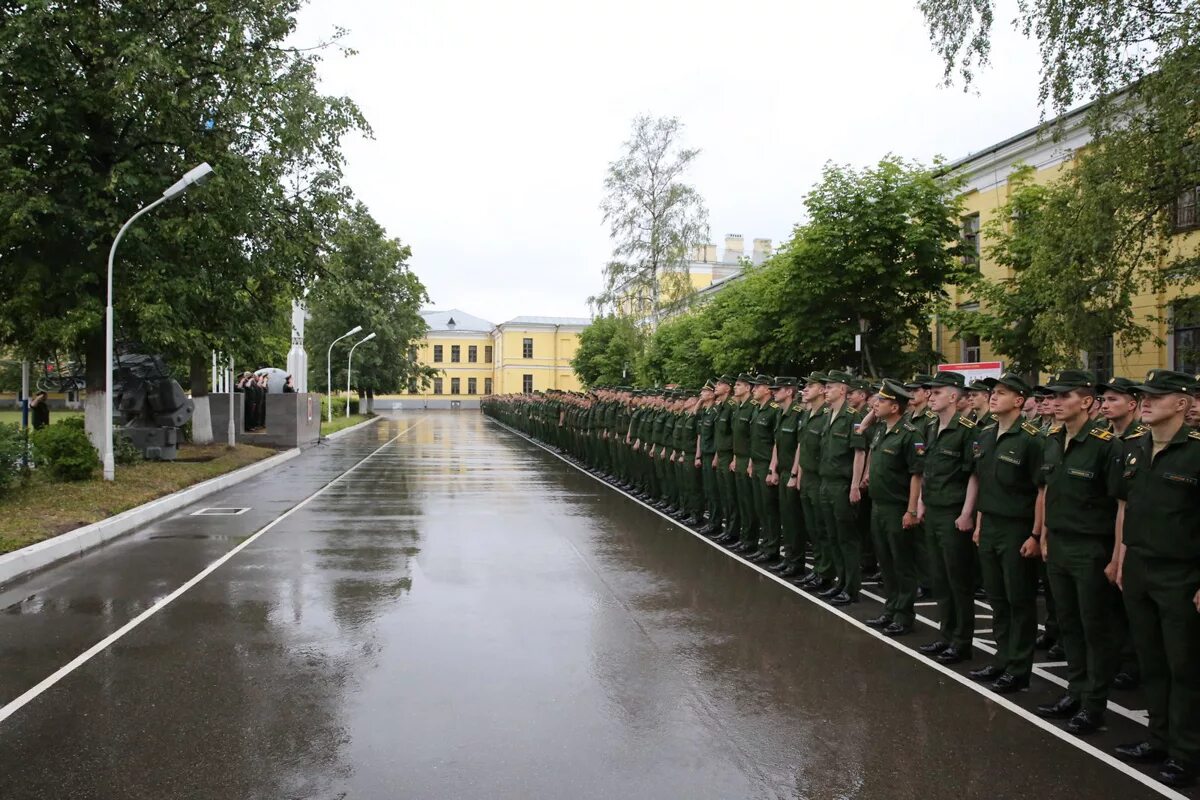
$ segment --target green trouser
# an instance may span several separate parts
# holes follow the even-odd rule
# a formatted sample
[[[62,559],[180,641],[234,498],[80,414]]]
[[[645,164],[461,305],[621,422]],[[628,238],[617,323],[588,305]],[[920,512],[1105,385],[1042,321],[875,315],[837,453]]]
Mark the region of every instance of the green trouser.
[[[676,506],[681,510],[690,510],[692,506],[691,487],[689,476],[691,465],[685,463],[682,457],[677,459],[674,466],[677,502]]]
[[[749,456],[738,456],[736,460],[737,469],[734,475],[734,483],[738,507],[740,539],[742,543],[748,546],[757,546],[758,532],[758,521],[755,513],[753,489],[753,481],[745,472]]]
[[[814,571],[823,580],[831,582],[837,578],[833,558],[833,542],[826,527],[821,502],[821,493],[822,481],[815,471],[801,475],[800,498],[806,527],[813,544]]]
[[[659,481],[659,495],[660,499],[668,503],[672,501],[674,490],[674,481],[671,472],[671,464],[665,455],[656,453],[655,460],[656,469]]]
[[[1046,612],[1045,631],[1048,637],[1055,641],[1060,640],[1060,627],[1057,614],[1057,602],[1052,582],[1049,577],[1047,563],[1038,558],[1037,562],[1038,580],[1043,587],[1043,595]]]
[[[1118,596],[1118,601],[1115,606],[1112,622],[1114,629],[1114,635],[1120,649],[1120,660],[1119,671],[1123,672],[1135,680],[1140,680],[1140,668],[1130,629],[1128,617],[1124,604]]]
[[[860,535],[860,562],[864,569],[869,566],[878,566],[878,555],[875,551],[872,522],[873,516],[872,511],[873,503],[868,490],[863,490],[857,509],[858,528]]]
[[[932,588],[938,604],[941,638],[960,650],[969,651],[973,643],[975,625],[974,586],[975,547],[970,532],[959,531],[954,524],[962,509],[957,507],[944,508],[931,506],[926,509],[925,527],[929,545]]]
[[[856,596],[861,589],[861,540],[857,519],[856,509],[849,499],[850,484],[848,480],[826,478],[822,479],[821,494],[821,508],[826,529],[830,534],[831,546],[837,583],[851,596]]]
[[[1006,672],[1018,678],[1027,678],[1032,668],[1037,628],[1036,586],[1037,582],[1037,559],[1021,557],[1019,550],[1032,531],[1033,520],[1025,517],[1008,517],[983,513],[979,535],[979,552],[984,586],[993,610],[993,635],[997,643],[997,657]]]
[[[1120,649],[1112,619],[1119,601],[1118,592],[1105,576],[1104,569],[1112,561],[1113,538],[1051,531],[1048,543],[1048,574],[1054,595],[1058,598],[1057,615],[1063,645],[1068,660],[1067,675],[1069,693],[1080,700],[1085,710],[1103,713],[1106,709],[1110,684],[1120,665]]]
[[[646,471],[647,487],[647,491],[651,498],[658,498],[660,486],[658,479],[657,460],[648,454],[644,456],[644,467]]]
[[[701,461],[702,467],[696,467],[694,459],[686,465],[686,472],[690,493],[692,515],[699,521],[703,521],[707,504],[704,489],[704,476],[707,471],[703,465],[703,457]]]
[[[756,515],[760,523],[760,550],[773,557],[778,557],[781,540],[780,529],[778,486],[767,485],[768,465],[755,462],[752,481]]]
[[[729,468],[733,455],[731,451],[723,451],[717,453],[718,463],[715,472],[721,497],[721,504],[727,532],[731,533],[740,532],[740,525],[739,508],[737,502],[735,477]]]
[[[781,485],[778,489],[778,501],[782,548],[787,564],[800,568],[804,568],[805,545],[803,512],[799,490]],[[781,476],[780,481],[786,480]]]
[[[722,525],[722,509],[720,492],[716,470],[711,464],[716,453],[703,453],[701,459],[701,470],[705,507],[708,513],[709,522],[714,526]]]
[[[915,541],[915,530],[903,528],[903,520],[907,505],[875,502],[872,507],[871,520],[875,551],[882,577],[883,588],[886,600],[884,613],[896,624],[911,627],[915,620],[914,608],[917,584]]]
[[[1152,745],[1167,750],[1170,757],[1192,768],[1200,767],[1200,616],[1193,603],[1200,580],[1200,562],[1145,557],[1138,550],[1128,549],[1123,564],[1123,597],[1142,672],[1142,683],[1149,713],[1149,740]]]
[[[932,586],[932,567],[930,559],[934,556],[929,544],[929,538],[923,524],[912,528],[915,554],[915,563],[918,585],[927,588]]]

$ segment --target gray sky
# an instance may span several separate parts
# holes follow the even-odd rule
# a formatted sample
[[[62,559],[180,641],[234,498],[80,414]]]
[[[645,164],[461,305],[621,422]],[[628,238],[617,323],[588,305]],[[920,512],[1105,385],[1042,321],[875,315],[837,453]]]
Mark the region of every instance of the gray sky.
[[[939,85],[942,71],[913,0],[860,0],[727,3],[702,0],[508,1],[313,0],[302,16],[296,42],[313,43],[340,25],[358,54],[346,60],[333,53],[321,67],[325,91],[353,96],[374,128],[374,139],[347,141],[348,182],[390,233],[413,246],[413,264],[438,308],[458,307],[497,323],[518,315],[587,316],[586,298],[597,291],[611,247],[599,210],[606,165],[617,157],[636,114],[677,115],[685,124],[685,143],[703,150],[689,177],[707,202],[713,242],[733,233],[781,244],[803,213],[802,200],[826,161],[866,165],[891,152],[913,159],[958,158],[1036,124],[1037,49],[1011,31],[1012,0],[1001,0],[992,65],[971,94]]]

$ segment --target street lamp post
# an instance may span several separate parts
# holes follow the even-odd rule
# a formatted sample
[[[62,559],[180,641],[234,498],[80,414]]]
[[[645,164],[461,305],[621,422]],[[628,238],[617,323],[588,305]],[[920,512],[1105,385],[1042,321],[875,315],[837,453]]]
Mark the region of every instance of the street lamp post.
[[[352,365],[352,358],[354,350],[360,345],[365,343],[375,338],[377,334],[373,332],[353,345],[350,350],[348,360],[347,386],[346,417],[349,418],[350,414],[351,371]]]
[[[332,341],[327,352],[327,393],[328,409],[327,418],[328,422],[332,423],[332,388],[331,365],[332,350],[334,345],[341,340],[361,331],[363,326],[357,324],[354,328]]]
[[[162,193],[161,197],[137,211],[120,229],[110,249],[107,276],[105,398],[102,452],[103,480],[110,481],[115,480],[115,465],[113,451],[113,387],[112,383],[113,355],[113,273],[116,248],[126,232],[137,219],[163,203],[181,195],[193,186],[202,184],[211,177],[214,169],[205,161],[191,170]]]

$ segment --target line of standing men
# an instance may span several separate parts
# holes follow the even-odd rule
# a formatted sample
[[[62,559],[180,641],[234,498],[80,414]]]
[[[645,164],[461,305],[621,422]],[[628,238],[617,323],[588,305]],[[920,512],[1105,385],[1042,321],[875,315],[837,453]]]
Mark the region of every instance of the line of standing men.
[[[1109,691],[1140,672],[1150,712],[1149,738],[1116,748],[1129,761],[1160,764],[1158,779],[1177,788],[1193,784],[1200,761],[1200,434],[1184,422],[1200,405],[1200,382],[1182,373],[1155,369],[1140,383],[1118,378],[1102,384],[1089,371],[1061,371],[1044,387],[1031,387],[1016,373],[968,385],[960,373],[948,372],[874,384],[837,369],[801,379],[744,374],[720,376],[695,391],[599,388],[586,395],[561,394],[485,397],[483,411],[562,450],[588,468],[742,555],[837,606],[859,602],[864,548],[878,560],[886,603],[882,614],[866,622],[891,637],[913,632],[919,586],[930,585],[940,611],[939,637],[917,649],[946,665],[974,660],[975,594],[981,579],[992,609],[996,660],[967,673],[1002,694],[1027,689],[1038,639],[1037,601],[1040,567],[1044,572],[1053,614],[1068,664],[1068,692],[1036,709],[1045,717],[1066,720],[1066,729],[1083,736],[1103,727]]]

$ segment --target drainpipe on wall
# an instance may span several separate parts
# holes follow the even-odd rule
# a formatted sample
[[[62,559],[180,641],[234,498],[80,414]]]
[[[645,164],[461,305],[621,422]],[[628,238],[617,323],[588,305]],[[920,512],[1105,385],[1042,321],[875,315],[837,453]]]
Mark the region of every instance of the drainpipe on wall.
[[[558,373],[558,359],[559,333],[560,325],[555,325],[554,335],[553,358],[552,372],[553,376],[553,388],[558,389],[557,383]]]

